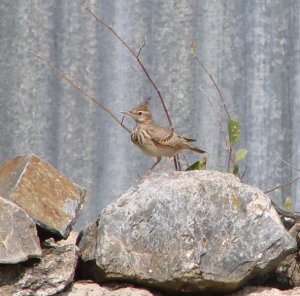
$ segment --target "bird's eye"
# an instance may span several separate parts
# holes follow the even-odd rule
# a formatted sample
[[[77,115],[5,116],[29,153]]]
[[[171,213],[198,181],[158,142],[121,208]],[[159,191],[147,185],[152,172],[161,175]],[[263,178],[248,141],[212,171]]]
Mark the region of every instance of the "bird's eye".
[[[141,112],[136,113],[139,115],[137,116],[140,116],[144,113]]]

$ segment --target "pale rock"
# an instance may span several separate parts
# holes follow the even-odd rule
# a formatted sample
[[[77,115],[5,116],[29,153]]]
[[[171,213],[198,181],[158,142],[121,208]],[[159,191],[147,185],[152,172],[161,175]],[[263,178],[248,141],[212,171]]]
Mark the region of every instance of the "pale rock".
[[[111,289],[104,287],[102,287],[95,283],[81,282],[75,282],[69,290],[70,291],[60,293],[56,296],[82,296],[86,295],[91,296],[158,296],[162,294],[156,293],[154,294],[144,289],[140,288],[134,288],[130,287],[115,289]]]
[[[180,292],[230,292],[244,285],[250,278],[262,276],[272,270],[290,253],[296,249],[296,242],[285,229],[269,198],[256,188],[242,183],[234,175],[211,171],[193,171],[189,172],[166,172],[150,174],[137,185],[132,187],[102,211],[96,224],[86,229],[80,242],[82,264],[81,268],[83,273],[97,281],[128,281],[167,291]],[[87,248],[87,241],[95,240],[91,248]]]
[[[0,264],[13,264],[25,261],[30,258],[40,257],[42,253],[38,236],[37,237],[36,225],[29,215],[17,205],[10,201],[0,196]]]
[[[298,287],[293,289],[285,290],[280,290],[275,288],[269,287],[246,287],[240,291],[233,293],[229,295],[229,294],[226,296],[300,296],[300,288]]]
[[[284,287],[291,287],[300,286],[300,265],[299,258],[300,254],[298,249],[297,251],[292,254],[289,254],[281,263],[276,269],[275,272],[276,280]],[[299,246],[300,240],[300,224],[298,221],[290,230],[289,228],[289,233],[295,238]]]
[[[27,296],[27,295],[44,296],[54,295],[66,288],[73,280],[78,258],[79,250],[75,245],[68,245],[64,246],[59,246],[47,249],[43,249],[42,257],[40,261],[30,261],[25,263],[13,265],[0,265],[0,295]]]

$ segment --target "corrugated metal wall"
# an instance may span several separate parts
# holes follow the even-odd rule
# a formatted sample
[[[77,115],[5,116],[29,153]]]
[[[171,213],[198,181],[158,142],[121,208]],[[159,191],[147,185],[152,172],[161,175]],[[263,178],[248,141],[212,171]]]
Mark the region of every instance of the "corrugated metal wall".
[[[213,75],[222,91],[231,114],[239,119],[242,125],[242,135],[240,146],[246,147],[249,151],[245,181],[264,189],[278,182],[285,183],[300,172],[285,165],[280,158],[300,169],[300,96],[300,20],[300,1],[254,0],[249,1],[229,0],[143,1],[139,0],[117,1],[100,0],[87,2],[91,8],[110,25],[137,51],[147,36],[147,43],[141,54],[141,58],[159,87],[170,112],[176,130],[186,136],[198,139],[198,145],[209,152],[209,168],[222,170],[226,169],[227,155],[219,126],[206,96],[210,97],[217,111],[222,112],[222,119],[226,128],[226,119],[215,88],[191,54],[190,45],[195,42],[199,57]],[[89,198],[79,222],[78,229],[95,218],[102,207],[139,179],[154,160],[142,154],[130,141],[129,134],[117,125],[109,116],[80,94],[31,54],[32,49],[42,54],[69,74],[113,111],[118,117],[120,111],[129,109],[139,103],[142,98],[152,97],[152,107],[156,121],[163,125],[168,125],[157,95],[136,62],[113,34],[99,24],[84,10],[80,1],[45,1],[41,0],[23,1],[1,0],[0,8],[0,161],[21,154],[34,153],[42,157],[75,181],[89,189]],[[271,195],[277,202],[281,202],[291,194],[299,211],[300,205],[300,182]],[[197,155],[185,153],[190,162],[197,159]],[[126,118],[126,124],[132,127],[133,123]]]

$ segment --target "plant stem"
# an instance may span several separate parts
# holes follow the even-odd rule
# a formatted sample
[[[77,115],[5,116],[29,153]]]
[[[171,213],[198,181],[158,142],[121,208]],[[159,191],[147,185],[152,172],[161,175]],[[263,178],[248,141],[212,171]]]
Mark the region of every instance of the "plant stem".
[[[139,56],[141,50],[141,48],[137,55],[132,48],[125,41],[111,26],[107,24],[99,17],[86,5],[85,4],[85,8],[88,12],[90,14],[94,17],[94,19],[110,31],[128,50],[134,57],[136,59],[150,83],[153,86],[159,97],[163,106],[164,111],[166,114],[170,127],[173,128],[173,126],[169,113],[167,109],[163,98],[160,91],[157,86],[156,84],[150,75],[148,71],[140,59]],[[144,47],[143,45],[142,48]]]
[[[210,73],[205,66],[200,60],[197,55],[194,55],[197,61],[201,66],[207,74],[213,83],[218,93],[222,103],[222,105],[227,115],[228,119],[230,118],[229,112],[225,103],[225,101],[223,95],[218,86],[212,75]]]
[[[89,14],[93,16],[96,21],[102,25],[112,33],[127,49],[133,56],[137,61],[150,83],[153,87],[157,93],[159,97],[165,113],[169,124],[171,129],[174,130],[173,125],[170,116],[163,98],[159,89],[146,68],[140,58],[140,54],[145,45],[145,42],[139,50],[137,54],[135,52],[127,43],[111,26],[106,23],[91,10],[88,5],[87,5],[83,3],[84,7]],[[175,156],[174,155],[174,160],[175,168],[176,170],[180,169],[180,165],[179,160],[180,159]]]
[[[217,84],[212,75],[194,52],[194,57],[196,60],[200,65],[205,72],[209,77],[217,91],[219,95],[221,102],[226,114],[228,119],[230,119],[231,118],[228,110],[222,93],[220,89]],[[225,143],[228,153],[228,159],[227,168],[227,172],[229,172],[230,167],[230,163],[234,164],[235,162],[233,158],[232,157],[232,152],[233,148],[231,143],[227,141],[226,137],[224,137],[225,139]],[[218,121],[222,132],[222,130],[223,130],[221,122],[216,115]],[[211,103],[209,99],[209,101],[210,105],[213,111],[214,111],[213,105]],[[237,173],[238,176],[241,180],[239,173]]]
[[[273,191],[275,191],[275,190],[289,185],[296,181],[300,180],[300,176],[297,177],[291,180],[286,183],[278,185],[266,191],[263,192],[266,194],[267,194]]]
[[[300,169],[292,165],[283,159],[281,158],[279,158],[280,160],[281,161],[288,166],[298,171],[300,171]]]
[[[91,100],[112,117],[120,126],[126,130],[126,131],[131,132],[130,129],[123,125],[123,123],[117,116],[112,113],[112,111],[105,106],[100,102],[96,98],[95,96],[90,94],[81,87],[78,82],[73,79],[69,77],[60,69],[41,55],[33,51],[32,52],[33,55],[44,63],[57,73],[60,77],[67,81],[70,84],[79,92]]]

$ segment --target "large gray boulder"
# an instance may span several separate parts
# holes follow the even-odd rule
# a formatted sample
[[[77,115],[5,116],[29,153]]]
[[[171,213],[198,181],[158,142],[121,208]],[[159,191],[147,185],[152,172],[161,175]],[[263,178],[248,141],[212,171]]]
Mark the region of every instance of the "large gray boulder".
[[[193,171],[191,172],[173,172],[153,173],[145,178],[137,185],[132,187],[102,211],[97,222],[87,228],[84,232],[80,243],[83,272],[98,281],[108,280],[112,281],[129,281],[174,292],[231,291],[241,286],[250,278],[262,275],[275,268],[296,246],[296,242],[285,229],[269,198],[258,189],[240,182],[238,178],[230,174],[211,171]]]
[[[28,260],[30,258],[40,257],[42,253],[35,223],[27,213],[17,205],[0,196],[0,264],[14,264]]]

